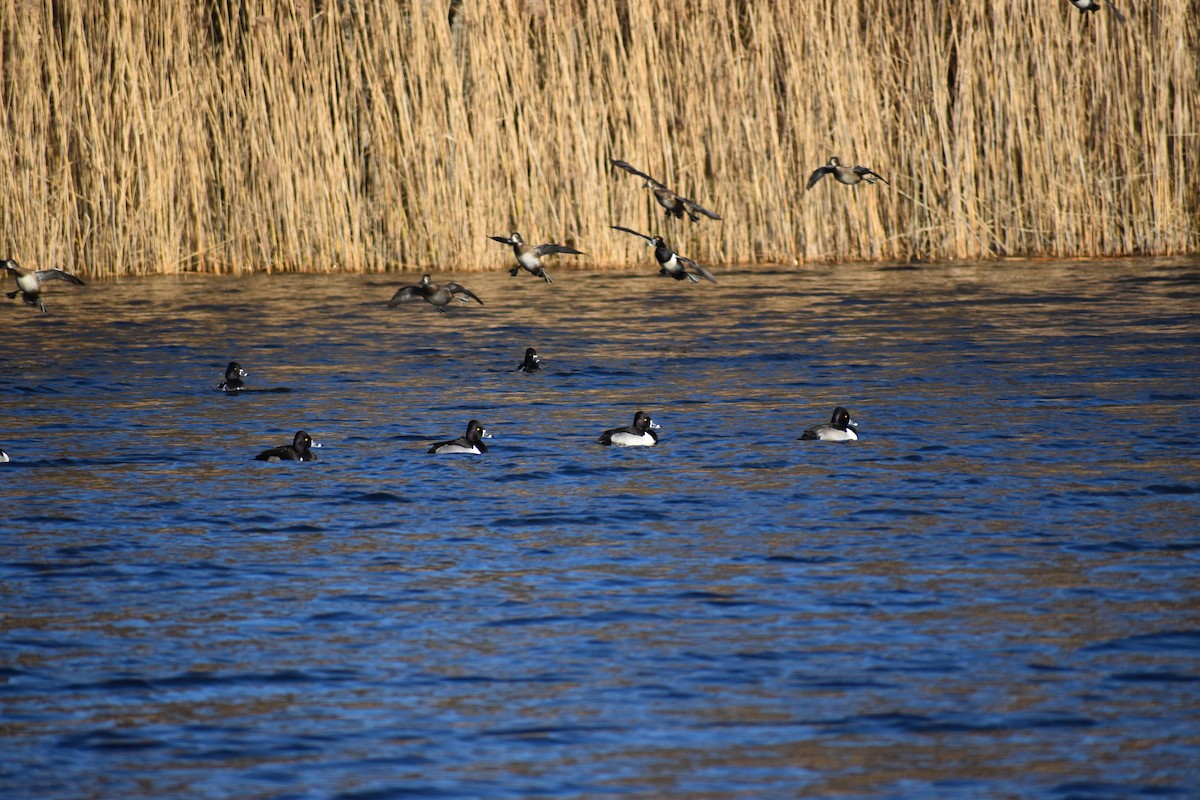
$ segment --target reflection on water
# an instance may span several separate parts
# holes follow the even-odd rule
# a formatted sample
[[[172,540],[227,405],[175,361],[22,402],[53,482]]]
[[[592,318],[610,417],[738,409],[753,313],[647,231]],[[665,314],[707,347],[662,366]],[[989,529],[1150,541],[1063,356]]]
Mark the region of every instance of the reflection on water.
[[[731,271],[700,287],[643,275],[561,271],[553,285],[498,274],[470,276],[483,308],[383,307],[404,276],[272,276],[133,279],[56,294],[48,316],[4,304],[0,443],[15,459],[0,470],[7,521],[0,575],[1,794],[7,797],[589,797],[974,796],[1113,797],[1190,794],[1200,778],[1197,474],[1200,265],[1173,261]],[[660,446],[635,452],[596,445],[599,431],[626,423],[638,407],[662,423]],[[426,456],[430,443],[458,436],[471,416],[496,434],[484,458]],[[250,460],[304,427],[325,445],[316,464],[265,464]],[[861,442],[843,445],[795,440],[841,403],[860,423]],[[227,396],[212,390],[232,358],[250,370],[249,386],[294,391]],[[544,373],[513,373],[528,345],[543,355]]]

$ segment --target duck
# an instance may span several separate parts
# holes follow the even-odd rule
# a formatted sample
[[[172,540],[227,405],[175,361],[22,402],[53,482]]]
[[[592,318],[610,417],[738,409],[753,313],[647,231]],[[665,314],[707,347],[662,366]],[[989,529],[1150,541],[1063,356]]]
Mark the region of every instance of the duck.
[[[8,453],[2,449],[0,449],[0,463],[10,463],[11,459]]]
[[[810,189],[825,175],[831,173],[838,182],[848,185],[855,185],[862,181],[873,184],[878,180],[890,186],[889,182],[873,170],[863,166],[848,167],[841,164],[837,156],[832,156],[827,165],[819,167],[812,173],[805,188]]]
[[[859,439],[856,430],[859,424],[852,420],[847,409],[839,405],[834,409],[829,423],[815,426],[804,431],[799,440],[845,441],[854,441]]]
[[[553,254],[584,254],[583,252],[571,247],[554,243],[546,243],[535,246],[525,243],[519,232],[512,232],[510,237],[492,236],[488,238],[512,246],[518,265],[509,270],[510,276],[516,276],[520,270],[524,269],[534,275],[543,278],[546,283],[554,283],[543,267],[540,257]]]
[[[438,308],[439,312],[446,313],[446,308],[454,298],[463,303],[467,303],[469,297],[483,306],[483,302],[474,294],[458,283],[450,282],[440,285],[433,283],[429,274],[424,274],[417,285],[404,286],[398,290],[387,304],[388,308],[418,300],[424,300]]]
[[[269,462],[290,460],[295,461],[318,461],[316,454],[312,452],[312,448],[320,448],[320,444],[314,442],[311,436],[304,430],[299,430],[294,436],[293,443],[269,449],[258,454],[254,459]]]
[[[248,375],[247,371],[243,369],[239,363],[235,361],[230,361],[226,369],[224,375],[224,381],[218,384],[216,389],[229,393],[236,393],[245,389],[245,382],[241,379]]]
[[[38,307],[43,313],[48,312],[40,296],[43,281],[52,280],[61,280],[74,285],[84,285],[84,282],[74,275],[59,269],[53,269],[31,270],[20,267],[14,259],[8,258],[0,260],[0,268],[13,274],[17,282],[17,289],[5,295],[10,299],[15,298],[18,294],[22,295],[25,304]]]
[[[647,244],[655,247],[655,257],[660,267],[660,274],[669,276],[677,280],[682,280],[686,279],[694,283],[699,282],[699,276],[711,282],[718,283],[712,273],[699,265],[693,260],[675,253],[665,242],[661,236],[656,235],[652,237],[629,228],[622,226],[609,226],[614,229],[632,234],[646,240]]]
[[[602,433],[598,440],[600,444],[626,447],[641,446],[653,446],[658,443],[659,437],[655,430],[661,428],[643,411],[639,410],[635,413],[632,424],[626,427],[607,430]]]
[[[1080,10],[1081,14],[1085,16],[1089,12],[1097,12],[1101,9],[1098,0],[1068,0],[1074,7]]]
[[[467,425],[464,436],[451,440],[437,443],[431,446],[427,453],[432,454],[482,454],[488,451],[487,446],[483,443],[483,439],[492,437],[476,419],[471,419]]]
[[[518,366],[515,371],[530,373],[542,370],[540,357],[534,348],[528,347],[525,352],[523,363]]]
[[[693,200],[682,196],[671,190],[667,186],[623,160],[611,159],[612,166],[623,170],[644,179],[645,183],[643,188],[650,188],[653,192],[655,199],[665,210],[668,218],[672,217],[681,219],[685,212],[693,223],[699,221],[701,214],[717,221],[722,219],[719,215],[703,207]]]

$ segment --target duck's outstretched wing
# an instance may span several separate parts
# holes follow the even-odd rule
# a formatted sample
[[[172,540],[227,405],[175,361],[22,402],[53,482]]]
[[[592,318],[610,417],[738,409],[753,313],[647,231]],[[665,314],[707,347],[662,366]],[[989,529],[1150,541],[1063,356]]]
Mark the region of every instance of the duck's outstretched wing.
[[[584,254],[583,252],[571,247],[554,243],[545,243],[534,248],[534,251],[538,257],[553,254]]]
[[[701,214],[715,220],[722,220],[720,216],[688,198],[680,197],[681,202],[684,204],[693,222],[698,221],[697,214]]]
[[[653,238],[632,229],[622,226],[612,225],[610,228],[628,233],[639,237],[650,243],[654,242]]]
[[[856,174],[860,175],[867,183],[874,183],[876,179],[890,186],[889,182],[877,173],[867,167],[861,166],[856,166],[852,169]]]
[[[611,159],[612,166],[619,168],[644,179],[662,187],[662,184],[647,174],[641,171],[627,162],[616,159]]]
[[[489,236],[489,238],[496,241],[510,246],[515,245],[515,242],[509,237],[493,236]]]
[[[710,272],[693,260],[676,254],[677,260],[683,265],[685,269],[696,275],[698,275],[715,284],[717,282],[714,276]]]
[[[76,285],[84,285],[84,282],[76,276],[59,269],[44,269],[35,271],[36,276],[40,283],[49,280],[61,280]]]
[[[420,291],[420,287],[411,285],[402,287],[394,294],[387,304],[387,307],[392,307],[417,300],[421,300],[425,299]]]
[[[816,168],[809,178],[806,185],[806,189],[811,189],[825,174],[833,172],[833,167],[826,165]]]
[[[483,305],[483,301],[479,299],[476,295],[459,284],[454,282],[450,282],[443,285],[443,288],[453,296],[457,297],[462,302],[468,302],[464,297],[458,297],[461,295],[473,299],[481,305]]]

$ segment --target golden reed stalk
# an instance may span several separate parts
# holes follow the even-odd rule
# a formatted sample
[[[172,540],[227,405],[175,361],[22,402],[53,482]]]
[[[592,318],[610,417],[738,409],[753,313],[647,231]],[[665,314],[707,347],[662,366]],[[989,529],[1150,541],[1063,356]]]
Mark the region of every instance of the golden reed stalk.
[[[494,0],[398,3],[394,0],[166,3],[148,0],[0,0],[0,251],[28,265],[68,267],[96,275],[182,271],[292,270],[493,269],[511,263],[511,252],[485,237],[519,229],[529,241],[573,243],[589,256],[558,265],[645,263],[641,241],[609,230],[611,223],[664,234],[684,252],[706,263],[798,262],[843,259],[961,259],[1028,254],[1060,257],[1188,253],[1200,243],[1199,21],[1191,0],[1125,0],[1084,17],[1064,0],[778,0]],[[635,177],[608,168],[609,158],[623,158],[724,216],[724,222],[667,222]],[[893,185],[845,187],[828,178],[806,193],[806,178],[831,155],[880,171]]]

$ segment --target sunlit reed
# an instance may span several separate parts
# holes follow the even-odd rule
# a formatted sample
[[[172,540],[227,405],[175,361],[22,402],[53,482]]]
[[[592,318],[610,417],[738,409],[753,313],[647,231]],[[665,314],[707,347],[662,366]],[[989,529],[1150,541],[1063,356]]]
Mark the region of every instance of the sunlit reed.
[[[1123,2],[1084,17],[1064,0],[986,2],[819,0],[750,3],[743,0],[481,0],[469,3],[321,2],[0,1],[0,252],[30,266],[62,266],[97,275],[195,270],[473,270],[507,266],[512,255],[486,238],[518,229],[529,240],[572,244],[589,255],[555,267],[645,264],[640,241],[609,230],[612,223],[660,233],[701,262],[720,264],[853,259],[958,259],[1026,255],[1068,257],[1192,252],[1200,242],[1200,142],[1197,14],[1187,0]],[[609,158],[623,158],[724,217],[722,222],[667,221],[638,178],[608,168]],[[831,156],[873,168],[892,183],[849,187],[828,179],[805,192],[807,175]]]

